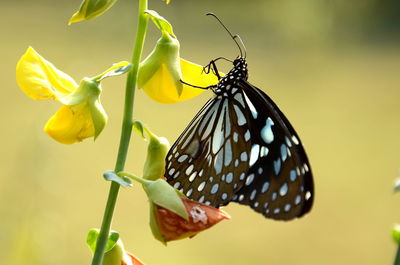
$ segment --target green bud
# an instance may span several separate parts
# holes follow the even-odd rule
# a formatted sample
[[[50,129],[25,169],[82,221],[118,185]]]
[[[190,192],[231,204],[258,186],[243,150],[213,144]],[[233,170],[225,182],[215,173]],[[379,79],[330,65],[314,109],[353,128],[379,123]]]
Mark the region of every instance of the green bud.
[[[392,237],[395,242],[399,245],[400,245],[400,226],[399,224],[395,224],[393,228],[392,229]]]
[[[88,20],[96,17],[101,15],[107,11],[108,9],[112,7],[117,0],[84,0],[81,4],[80,8],[79,9],[71,18],[68,23],[69,25],[73,23],[79,22],[84,20]]]
[[[108,239],[106,247],[102,265],[113,265],[128,264],[132,264],[130,261],[131,259],[125,249],[121,239],[118,232],[111,231]],[[91,229],[88,234],[86,242],[94,254],[97,241],[99,234],[99,229]]]
[[[150,180],[155,180],[160,178],[164,176],[165,168],[166,164],[165,159],[167,154],[170,147],[169,143],[167,139],[163,137],[158,137],[154,135],[151,135],[147,149],[147,153],[146,160],[144,165],[143,174],[143,178]]]

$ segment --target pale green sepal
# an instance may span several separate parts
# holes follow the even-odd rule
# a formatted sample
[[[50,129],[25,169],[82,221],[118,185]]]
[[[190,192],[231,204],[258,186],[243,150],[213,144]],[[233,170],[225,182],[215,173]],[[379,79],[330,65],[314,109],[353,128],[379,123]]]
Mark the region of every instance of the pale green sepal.
[[[69,25],[80,21],[87,20],[94,18],[101,15],[114,5],[114,3],[118,0],[84,0],[81,4],[81,5],[79,9],[76,13],[75,12],[69,21],[68,23]]]
[[[93,78],[95,80],[98,82],[108,77],[113,76],[121,75],[126,73],[130,70],[132,66],[133,65],[128,62],[124,61],[117,63],[105,71],[101,74]]]
[[[149,143],[147,149],[147,154],[143,170],[143,178],[150,180],[155,180],[163,177],[165,170],[166,162],[165,160],[167,155],[170,148],[170,145],[167,139],[163,137],[158,137],[154,135],[150,135],[149,138],[150,138]]]
[[[399,245],[400,245],[400,226],[399,224],[395,224],[392,230],[392,237],[395,242]]]
[[[172,37],[168,34],[164,33],[161,38],[157,41],[155,49],[151,53],[140,65],[139,69],[138,78],[138,87],[143,88],[144,86],[150,79],[160,68],[163,63],[166,67],[174,81],[179,96],[182,94],[183,86],[181,82],[182,76],[179,51],[180,45],[178,40]]]
[[[143,123],[139,120],[134,120],[132,123],[132,127],[133,131],[137,132],[145,141],[146,138],[144,134],[145,130]]]
[[[99,229],[91,229],[88,233],[86,241],[87,244],[94,254],[95,248],[96,250],[96,245],[99,234]],[[105,253],[113,249],[119,239],[119,233],[115,231],[111,231],[109,234],[109,235],[105,251]]]
[[[394,192],[399,192],[400,190],[400,176],[396,178],[395,181],[393,189],[394,189]]]
[[[104,128],[107,122],[108,117],[103,107],[100,102],[100,98],[98,97],[90,97],[89,99],[89,103],[91,114],[92,119],[95,131],[94,134],[94,139],[95,141]]]
[[[118,176],[115,172],[110,170],[111,171],[105,171],[103,174],[104,179],[108,181],[112,181],[115,182],[124,187],[131,186],[133,186],[131,179],[127,177],[123,176],[122,177]]]
[[[150,227],[153,235],[155,239],[159,240],[161,242],[165,245],[167,245],[167,243],[162,236],[160,231],[159,228],[155,214],[156,206],[153,202],[150,201]]]
[[[87,78],[83,78],[80,83],[77,89],[71,93],[66,96],[59,98],[60,102],[64,104],[64,105],[68,105],[70,106],[79,104],[91,97],[99,97],[101,92],[101,88],[99,83],[92,80],[93,79]]]
[[[188,220],[188,215],[185,207],[180,197],[176,192],[174,188],[168,184],[165,180],[159,179],[154,181],[150,181],[144,185],[146,193],[147,193],[149,200],[162,207],[167,209],[172,212],[180,216],[186,220]]]
[[[175,34],[173,33],[173,29],[171,24],[163,17],[153,10],[146,10],[145,13],[151,18],[154,23],[161,31],[166,32],[170,34],[176,38]]]

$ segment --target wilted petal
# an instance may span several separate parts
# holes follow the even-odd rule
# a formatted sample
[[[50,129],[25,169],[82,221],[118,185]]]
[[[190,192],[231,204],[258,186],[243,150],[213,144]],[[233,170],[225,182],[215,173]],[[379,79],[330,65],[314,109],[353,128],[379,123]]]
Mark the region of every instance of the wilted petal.
[[[70,76],[59,70],[51,63],[38,54],[32,47],[29,47],[26,52],[17,63],[16,74],[17,83],[26,95],[34,99],[42,99],[59,98],[69,94],[77,88],[77,84]]]
[[[126,253],[124,259],[121,263],[121,265],[144,265],[144,263],[142,262],[137,258],[133,255],[127,252],[124,253]]]
[[[176,214],[162,207],[157,205],[156,210],[156,215],[160,233],[165,241],[168,241],[182,239],[188,237],[192,237],[204,230],[209,228],[222,220],[231,218],[228,214],[218,209],[192,200],[181,198],[184,204],[190,219],[187,221]]]

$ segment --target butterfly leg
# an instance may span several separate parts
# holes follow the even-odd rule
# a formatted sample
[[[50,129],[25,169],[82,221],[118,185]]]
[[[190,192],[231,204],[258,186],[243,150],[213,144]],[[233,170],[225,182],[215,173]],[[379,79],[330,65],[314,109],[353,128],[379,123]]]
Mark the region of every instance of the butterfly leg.
[[[214,72],[212,73],[217,76],[218,80],[221,78],[217,69],[215,62],[222,59],[227,61],[232,62],[232,61],[224,57],[218,57],[217,59],[211,60],[209,64],[203,67],[203,71],[201,71],[209,75],[210,71]]]
[[[217,86],[216,85],[212,85],[205,87],[198,86],[190,84],[182,80],[179,81],[184,84],[192,87],[206,90],[213,89]]]

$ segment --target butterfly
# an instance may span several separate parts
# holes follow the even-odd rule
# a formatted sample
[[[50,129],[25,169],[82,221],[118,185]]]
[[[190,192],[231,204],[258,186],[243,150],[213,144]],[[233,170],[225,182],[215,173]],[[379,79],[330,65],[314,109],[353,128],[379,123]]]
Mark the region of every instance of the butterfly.
[[[221,77],[217,70],[215,62],[220,59],[226,59],[221,57],[211,61],[204,69],[208,72],[212,71],[219,79],[218,84],[206,87],[214,91],[214,97],[208,101],[193,119],[171,148],[166,158],[166,165],[165,176],[168,182],[186,195],[190,199],[216,207],[224,206],[231,202],[247,205],[268,218],[279,220],[288,220],[302,216],[311,210],[314,197],[314,188],[311,168],[303,146],[296,132],[286,117],[268,95],[248,82],[248,71],[246,59],[240,48],[241,55],[233,61],[233,68],[225,76]],[[235,41],[237,35],[233,36],[221,22]]]

